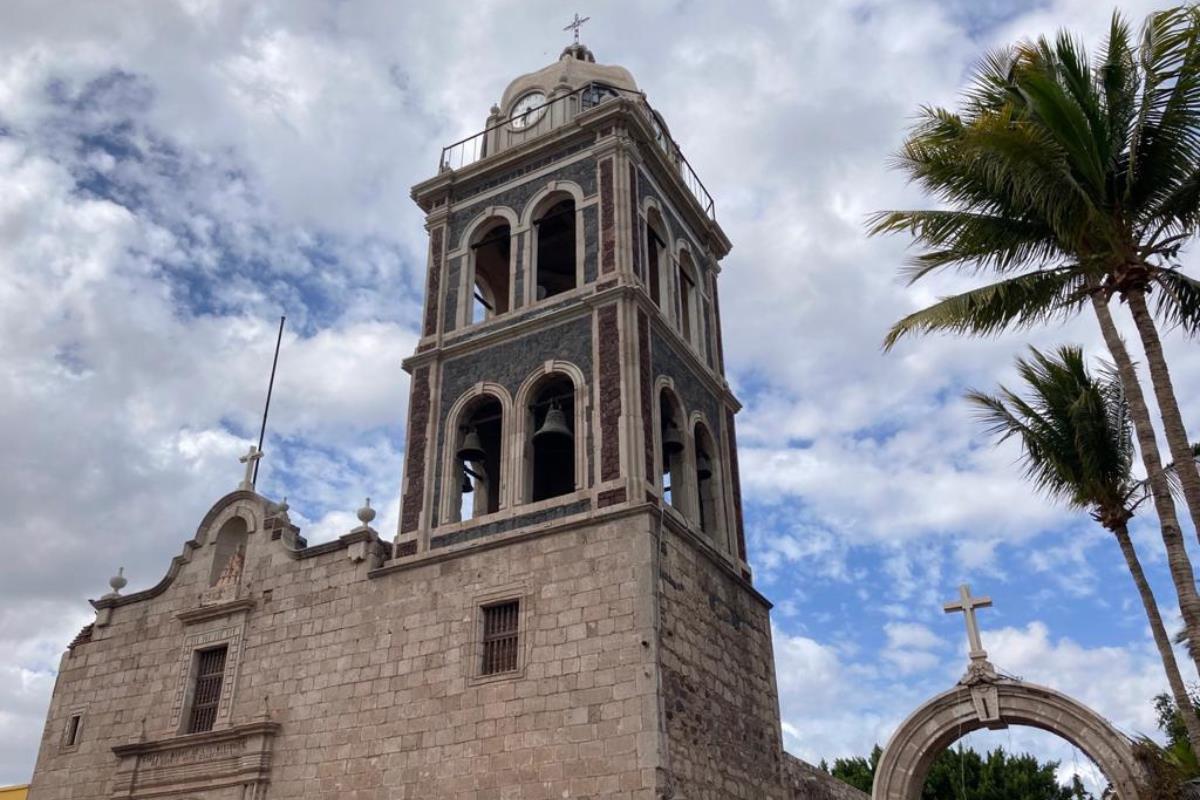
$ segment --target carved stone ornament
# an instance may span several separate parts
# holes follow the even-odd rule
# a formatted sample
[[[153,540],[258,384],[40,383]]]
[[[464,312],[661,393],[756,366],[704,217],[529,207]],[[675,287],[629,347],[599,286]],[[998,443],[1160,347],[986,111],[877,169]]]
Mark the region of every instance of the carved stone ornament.
[[[118,761],[113,786],[113,798],[203,797],[207,800],[263,800],[270,778],[273,739],[280,727],[276,722],[258,721],[217,731],[138,742],[112,747]]]

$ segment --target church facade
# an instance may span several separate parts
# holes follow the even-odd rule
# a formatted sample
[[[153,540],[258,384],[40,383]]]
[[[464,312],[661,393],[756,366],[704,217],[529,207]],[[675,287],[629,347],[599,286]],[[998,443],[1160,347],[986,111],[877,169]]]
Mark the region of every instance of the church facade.
[[[588,48],[575,43],[552,65],[511,82],[480,134],[444,149],[437,175],[412,189],[430,236],[422,339],[404,367],[412,376],[400,520],[395,538],[379,536],[369,506],[359,511],[360,526],[332,541],[309,546],[289,518],[287,506],[258,495],[249,481],[215,504],[157,586],[123,595],[119,580],[63,657],[29,796],[35,800],[98,798],[349,798],[431,800],[834,798],[864,797],[783,753],[767,600],[754,588],[746,554],[734,419],[739,406],[724,377],[718,292],[719,262],[731,249],[708,194],[626,69],[597,64]]]

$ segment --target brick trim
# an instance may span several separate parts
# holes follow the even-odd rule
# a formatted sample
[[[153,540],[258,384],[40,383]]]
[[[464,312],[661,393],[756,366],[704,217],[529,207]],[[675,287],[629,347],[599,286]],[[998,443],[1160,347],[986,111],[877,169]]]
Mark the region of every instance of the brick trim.
[[[431,402],[429,381],[430,367],[422,367],[415,370],[412,380],[408,423],[405,471],[405,490],[402,503],[400,533],[415,531],[419,525],[424,497],[427,432]]]
[[[616,234],[615,228],[614,167],[613,159],[609,158],[599,162],[600,217],[601,261],[601,271],[605,273],[613,271],[615,267]]]
[[[598,350],[597,370],[599,375],[598,399],[600,422],[601,450],[600,455],[600,480],[606,481],[619,477],[621,473],[620,452],[620,421],[622,410],[620,348],[620,335],[616,304],[610,304],[597,310]]]

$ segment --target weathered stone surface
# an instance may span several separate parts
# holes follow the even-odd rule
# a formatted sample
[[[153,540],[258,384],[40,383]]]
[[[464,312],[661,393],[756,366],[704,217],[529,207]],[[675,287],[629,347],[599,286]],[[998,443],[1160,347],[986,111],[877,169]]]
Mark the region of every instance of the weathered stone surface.
[[[712,798],[755,800],[784,797],[780,778],[782,751],[769,616],[769,604],[728,568],[705,554],[703,546],[693,535],[665,525],[659,563],[660,638],[664,712],[669,741],[669,762],[679,796],[704,800]]]
[[[838,780],[807,763],[785,752],[783,764],[785,784],[790,793],[784,796],[790,800],[869,800],[869,795],[853,787]]]
[[[234,739],[220,735],[269,717],[273,742],[253,762],[257,782],[269,771],[269,797],[549,798],[596,797],[648,800],[654,795],[656,754],[654,688],[648,607],[651,516],[623,517],[509,544],[501,555],[484,549],[368,577],[369,562],[348,558],[349,545],[320,546],[320,554],[302,558],[265,533],[266,500],[234,499],[189,549],[190,556],[159,595],[114,606],[107,626],[64,656],[33,783],[32,798],[108,798],[119,785],[141,797],[143,777],[117,769],[130,754],[143,753],[142,768],[168,769],[167,785],[196,788],[240,770]],[[217,760],[189,757],[189,736],[179,737],[177,695],[188,679],[182,658],[189,635],[224,641],[241,636],[240,666],[221,700],[229,715],[213,734],[196,735],[222,749]],[[180,619],[207,587],[216,531],[231,513],[250,517],[251,530],[240,592],[254,607],[189,625]],[[477,676],[477,607],[502,596],[522,602],[521,663],[517,673],[486,680]],[[83,713],[84,733],[78,746],[63,749],[60,737],[71,713]]]

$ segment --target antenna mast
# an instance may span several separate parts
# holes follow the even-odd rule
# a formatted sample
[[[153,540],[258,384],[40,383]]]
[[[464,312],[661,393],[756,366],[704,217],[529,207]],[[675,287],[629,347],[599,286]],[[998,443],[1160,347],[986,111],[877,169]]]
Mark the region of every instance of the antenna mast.
[[[268,415],[276,372],[283,330],[286,317],[281,315],[278,332],[277,339],[263,414],[258,443],[258,450],[261,454],[264,441]],[[251,483],[256,485],[259,464],[261,459],[255,461]]]

